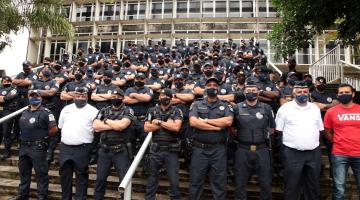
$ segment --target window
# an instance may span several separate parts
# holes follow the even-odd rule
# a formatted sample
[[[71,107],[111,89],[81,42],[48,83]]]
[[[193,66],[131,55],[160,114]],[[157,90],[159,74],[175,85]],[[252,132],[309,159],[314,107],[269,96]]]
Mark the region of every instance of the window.
[[[60,14],[62,14],[65,18],[70,19],[71,7],[70,5],[64,5],[62,9],[60,10]]]
[[[156,18],[161,19],[162,17],[162,2],[152,2],[151,7],[151,18],[155,19]]]
[[[120,3],[115,3],[111,4],[103,3],[100,8],[100,20],[105,20],[103,21],[110,20],[116,20],[120,19]]]
[[[215,1],[215,17],[226,17],[226,1]]]
[[[177,18],[187,18],[187,1],[178,1],[177,3],[177,7],[176,11],[177,15]]]
[[[123,30],[122,28],[123,35],[131,35],[144,34],[144,26],[142,24],[138,24],[136,25],[123,25]]]
[[[173,2],[171,1],[164,1],[164,7],[163,14],[163,18],[172,18],[173,16]]]
[[[244,22],[246,23],[233,23],[229,24],[229,27],[230,33],[255,33],[256,28],[256,24],[254,23],[248,23]]]
[[[171,33],[171,24],[149,24],[148,27],[148,31],[149,35],[151,33],[160,34],[167,33]]]
[[[54,60],[59,60],[61,51],[64,51],[61,49],[66,49],[66,41],[64,40],[56,40],[51,42],[50,57],[51,58]]]
[[[86,53],[88,49],[89,46],[91,46],[91,41],[89,40],[76,40],[78,41],[74,41],[73,45],[73,49],[72,53],[75,55],[77,54],[78,50],[78,49],[82,49],[84,53]]]
[[[126,1],[126,6],[125,11],[126,9],[125,15],[125,19],[131,20],[132,19],[143,19],[145,18],[145,14],[146,2],[140,1],[128,1],[127,3]]]
[[[203,0],[203,4],[202,2],[203,6],[202,10],[203,12],[203,17],[213,17],[214,8],[213,1],[211,0]]]
[[[258,0],[259,11],[258,16],[261,17],[268,17],[267,10],[267,1],[269,0]]]
[[[272,5],[270,0],[269,1],[269,6],[268,10],[269,8],[269,13],[268,17],[277,17],[277,9]]]
[[[253,0],[242,0],[242,17],[254,17],[253,2]]]
[[[153,1],[151,5],[151,18],[156,19],[168,18],[172,18],[173,4],[173,2],[169,0],[163,0],[159,1]]]
[[[88,36],[93,34],[93,26],[91,25],[89,26],[75,26],[75,35],[78,36]]]
[[[198,0],[191,0],[189,3],[189,18],[197,18],[201,17],[200,10],[201,12],[200,7],[200,1]]]
[[[92,21],[94,16],[95,8],[94,4],[81,4],[83,5],[78,5],[76,12],[76,17],[77,15],[76,21]]]
[[[240,17],[240,1],[242,0],[233,0],[229,1],[229,17]]]
[[[117,47],[117,40],[100,40],[99,42],[100,48],[100,52],[105,53],[109,53],[111,48],[112,48],[116,49]]]
[[[174,27],[175,33],[200,33],[200,22],[198,23],[193,23],[175,24]]]
[[[202,24],[201,25],[201,32],[204,33],[227,33],[228,28],[227,23],[204,23]]]
[[[98,28],[98,34],[101,35],[118,35],[118,29],[119,29],[118,25],[99,25]]]

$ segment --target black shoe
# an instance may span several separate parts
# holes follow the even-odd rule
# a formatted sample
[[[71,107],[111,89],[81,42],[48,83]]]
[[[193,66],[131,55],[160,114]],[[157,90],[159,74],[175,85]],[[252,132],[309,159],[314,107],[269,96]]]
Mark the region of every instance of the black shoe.
[[[52,161],[53,163],[54,158],[54,154],[53,151],[48,151],[46,157],[47,162],[50,164]]]
[[[6,150],[3,152],[4,153],[0,155],[0,160],[6,160],[6,159],[11,157],[11,151],[10,150]]]

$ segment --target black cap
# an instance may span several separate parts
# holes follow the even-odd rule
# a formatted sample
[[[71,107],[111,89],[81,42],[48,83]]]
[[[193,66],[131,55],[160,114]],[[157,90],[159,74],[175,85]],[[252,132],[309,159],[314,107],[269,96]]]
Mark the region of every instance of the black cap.
[[[121,96],[124,96],[124,94],[123,90],[119,89],[121,88],[116,88],[112,91],[112,95],[113,94]]]
[[[254,81],[250,80],[246,82],[245,87],[257,87],[256,83]]]
[[[218,73],[223,74],[224,72],[224,70],[220,68],[219,68],[215,70],[214,73],[215,74],[220,74]]]
[[[65,53],[61,56],[65,57],[69,57],[69,54],[67,53]]]
[[[174,93],[173,90],[172,90],[168,88],[164,88],[166,89],[162,89],[160,92],[160,94],[164,94],[169,97],[172,97]]]
[[[295,82],[295,84],[294,88],[308,88],[308,86],[305,82],[301,81],[297,81],[299,82]]]
[[[146,78],[146,75],[144,73],[140,72],[136,74],[136,77],[141,77]]]
[[[122,65],[122,64],[121,60],[116,60],[115,59],[114,64],[116,64],[120,66]]]
[[[112,71],[108,70],[106,70],[105,72],[104,70],[103,76],[105,76],[109,78],[112,78],[113,76],[113,75]]]
[[[83,57],[79,60],[82,62],[87,62],[89,60],[87,58]]]
[[[28,67],[32,66],[32,63],[29,61],[25,61],[22,63],[23,67]]]
[[[189,71],[189,68],[184,66],[180,68],[180,71],[187,70]]]
[[[219,80],[217,78],[213,77],[209,78],[206,80],[206,85],[210,82],[212,81],[217,83],[217,85],[221,85],[219,84]]]
[[[254,69],[258,71],[256,72],[263,72],[268,73],[269,71],[267,67],[263,65],[259,65],[261,66],[258,66]]]
[[[41,96],[40,92],[37,90],[30,90],[29,92],[29,96],[34,96],[35,95],[39,97]]]
[[[303,78],[304,78],[308,77],[312,79],[312,75],[308,74],[304,74]]]
[[[210,62],[206,62],[203,66],[203,67],[212,66],[214,65]]]
[[[183,75],[179,73],[177,74],[175,74],[174,79],[175,80],[180,79],[184,79]]]
[[[317,77],[316,80],[317,81],[318,81],[323,84],[326,84],[326,79],[324,77],[320,76],[321,77]]]
[[[76,87],[75,89],[75,93],[79,93],[83,94],[84,93],[88,93],[88,88],[84,87]]]
[[[6,76],[2,78],[3,82],[5,80],[11,82],[12,81],[11,77],[7,76]]]

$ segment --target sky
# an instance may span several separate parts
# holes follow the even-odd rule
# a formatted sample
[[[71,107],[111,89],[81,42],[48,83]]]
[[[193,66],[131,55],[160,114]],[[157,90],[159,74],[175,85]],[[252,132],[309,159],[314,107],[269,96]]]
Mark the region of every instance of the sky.
[[[11,34],[10,38],[12,39],[12,43],[10,47],[9,46],[4,49],[4,51],[0,52],[0,69],[5,69],[7,77],[8,76],[12,76],[17,74],[21,72],[22,70],[22,64],[26,59],[28,40],[29,35],[28,31],[22,31],[24,32],[19,32],[16,36],[15,34]]]

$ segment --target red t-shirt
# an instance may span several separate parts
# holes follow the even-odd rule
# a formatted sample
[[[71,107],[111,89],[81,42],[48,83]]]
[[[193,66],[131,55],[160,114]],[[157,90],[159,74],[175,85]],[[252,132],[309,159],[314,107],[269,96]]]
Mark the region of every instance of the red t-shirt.
[[[360,156],[360,105],[355,104],[350,108],[345,108],[340,104],[328,110],[325,115],[324,122],[324,127],[330,129],[334,129],[334,133],[333,142],[334,140],[332,154],[336,155],[353,156]]]

